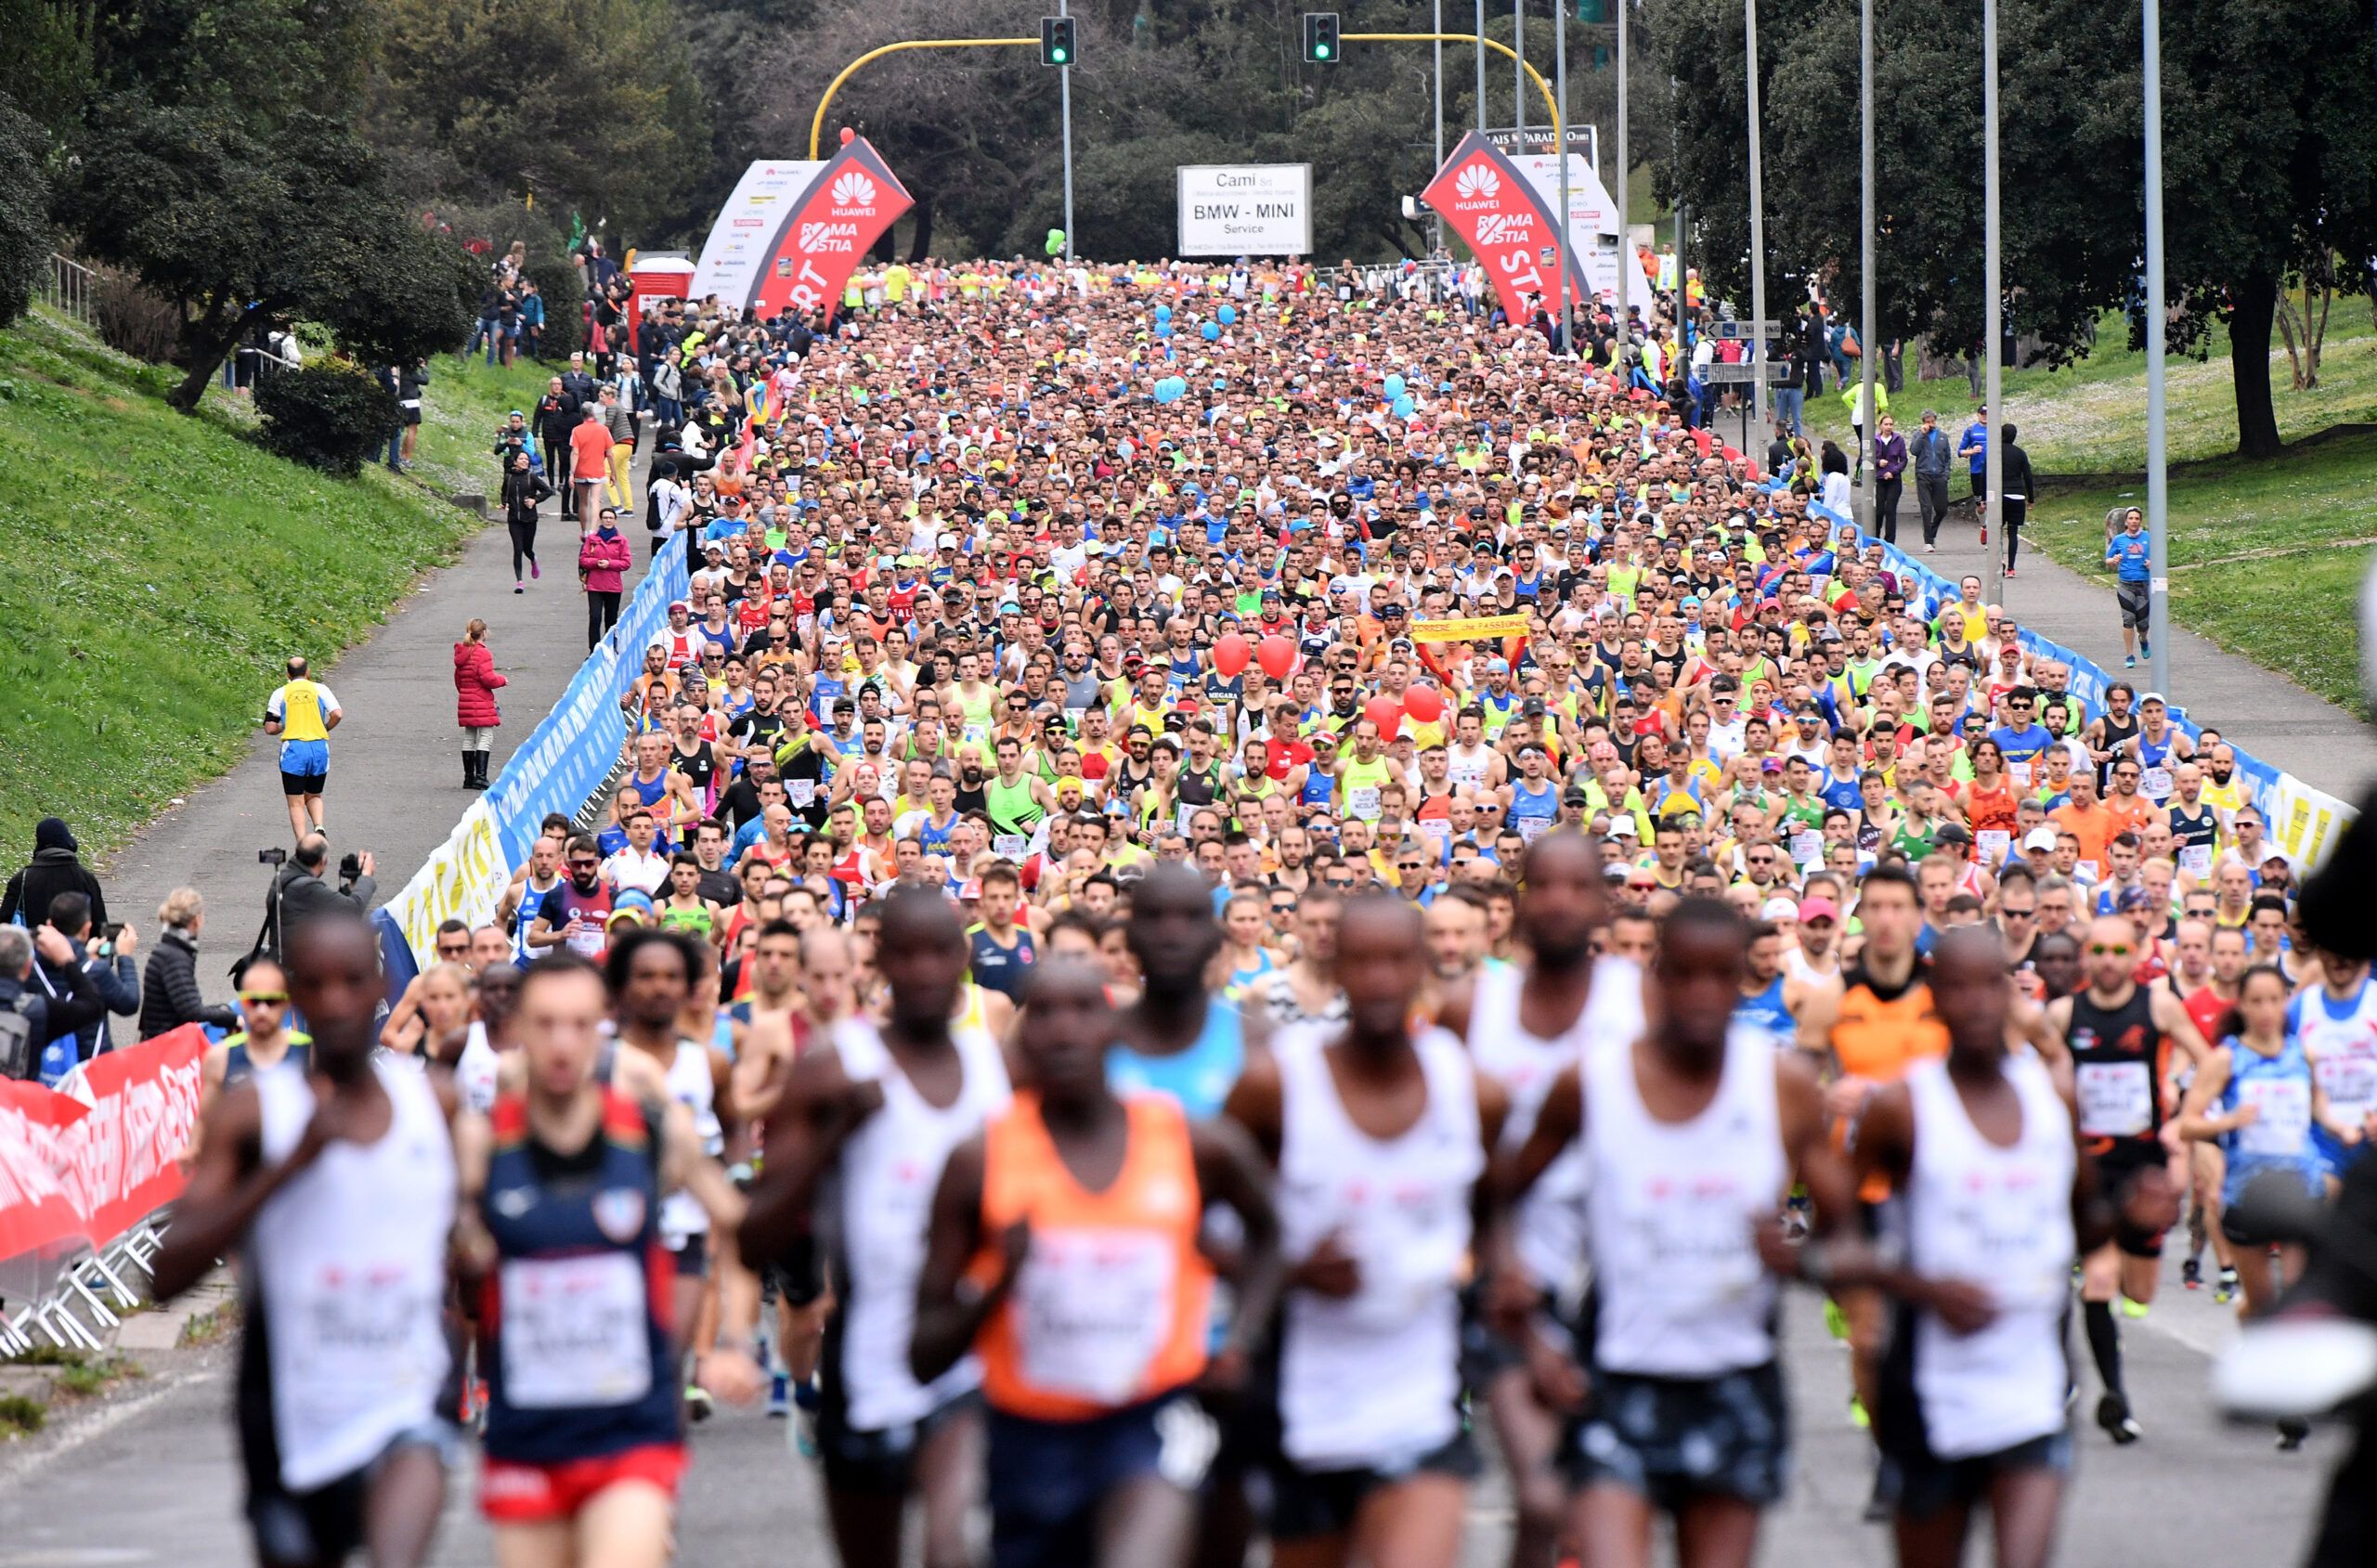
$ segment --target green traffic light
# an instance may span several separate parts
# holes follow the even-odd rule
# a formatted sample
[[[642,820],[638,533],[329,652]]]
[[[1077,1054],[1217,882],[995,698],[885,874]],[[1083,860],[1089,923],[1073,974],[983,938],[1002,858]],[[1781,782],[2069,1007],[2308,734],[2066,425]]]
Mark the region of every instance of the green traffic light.
[[[1057,63],[1063,64],[1069,59],[1068,51],[1059,45],[1052,50],[1052,58]]]
[[[1324,60],[1330,58],[1331,51],[1330,45],[1324,42],[1316,45],[1316,58]]]

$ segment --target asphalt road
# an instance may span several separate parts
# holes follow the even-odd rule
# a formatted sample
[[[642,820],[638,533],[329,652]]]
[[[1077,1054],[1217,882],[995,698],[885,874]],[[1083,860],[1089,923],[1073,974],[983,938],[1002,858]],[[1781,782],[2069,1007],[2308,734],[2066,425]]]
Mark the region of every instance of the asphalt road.
[[[2302,1454],[2279,1455],[2268,1431],[2222,1425],[2205,1405],[2207,1356],[2228,1332],[2228,1311],[2173,1287],[2144,1323],[2124,1326],[2130,1383],[2147,1440],[2117,1451],[2091,1428],[2083,1434],[2076,1484],[2067,1508],[2061,1562],[2101,1566],[2190,1562],[2276,1568],[2300,1560],[2328,1467],[2342,1455],[2341,1433],[2321,1430]],[[15,1462],[0,1458],[0,1568],[73,1568],[147,1564],[234,1564],[249,1560],[239,1519],[240,1482],[226,1413],[228,1385],[220,1365],[175,1386],[147,1393]],[[813,1466],[787,1452],[786,1426],[751,1412],[731,1412],[699,1429],[680,1530],[680,1561],[704,1568],[779,1568],[832,1562],[822,1527]],[[1863,1438],[1846,1423],[1846,1354],[1824,1337],[1818,1302],[1802,1291],[1789,1301],[1786,1326],[1799,1472],[1790,1499],[1770,1521],[1760,1562],[1782,1568],[1878,1568],[1890,1562],[1886,1531],[1858,1522],[1869,1478]],[[493,1559],[465,1471],[456,1474],[435,1562],[448,1568],[485,1568]],[[1464,1568],[1501,1563],[1509,1516],[1502,1490],[1490,1475],[1473,1497]],[[2084,1376],[2084,1410],[2093,1406],[2094,1376]]]

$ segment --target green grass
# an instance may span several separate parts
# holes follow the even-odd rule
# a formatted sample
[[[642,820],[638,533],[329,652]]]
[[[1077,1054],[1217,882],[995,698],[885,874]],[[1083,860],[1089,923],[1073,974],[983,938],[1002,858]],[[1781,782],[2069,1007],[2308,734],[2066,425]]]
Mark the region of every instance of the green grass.
[[[41,1404],[23,1394],[0,1394],[0,1439],[12,1439],[39,1432],[45,1426],[46,1411]]]
[[[40,815],[65,815],[92,856],[118,846],[172,799],[239,760],[287,655],[302,651],[321,666],[369,633],[419,572],[450,558],[474,523],[419,486],[375,468],[352,482],[332,479],[269,456],[243,437],[253,413],[216,389],[195,416],[177,415],[161,400],[176,373],[116,356],[72,326],[38,314],[0,333],[0,477],[9,526],[0,536],[0,851],[20,856]]]
[[[513,408],[519,408],[531,419],[553,369],[523,358],[511,367],[488,368],[482,357],[467,365],[457,356],[440,356],[431,363],[431,380],[424,395],[423,421],[415,464],[415,477],[439,494],[474,493],[494,498],[500,473],[492,452],[494,432]]]
[[[2169,529],[2173,616],[2183,625],[2293,679],[2307,689],[2355,711],[2365,711],[2358,666],[2357,600],[2369,558],[2365,542],[2377,535],[2377,433],[2353,433],[2293,449],[2276,462],[2258,463],[2231,459],[2191,466],[2171,475]],[[2142,485],[2110,488],[2054,489],[2033,512],[2028,536],[2058,561],[2111,586],[2101,562],[2104,513],[2112,507],[2144,504]]]

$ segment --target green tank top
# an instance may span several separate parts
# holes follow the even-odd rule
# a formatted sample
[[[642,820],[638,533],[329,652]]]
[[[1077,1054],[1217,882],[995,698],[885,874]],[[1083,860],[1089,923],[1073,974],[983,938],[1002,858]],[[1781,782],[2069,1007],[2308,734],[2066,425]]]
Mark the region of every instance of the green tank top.
[[[1005,784],[994,774],[985,786],[987,811],[994,835],[1027,835],[1046,813],[1033,795],[1031,778],[1020,778],[1012,785]]]
[[[1375,823],[1380,818],[1379,791],[1390,779],[1388,768],[1383,757],[1366,764],[1356,758],[1347,758],[1342,765],[1339,779],[1346,815]]]

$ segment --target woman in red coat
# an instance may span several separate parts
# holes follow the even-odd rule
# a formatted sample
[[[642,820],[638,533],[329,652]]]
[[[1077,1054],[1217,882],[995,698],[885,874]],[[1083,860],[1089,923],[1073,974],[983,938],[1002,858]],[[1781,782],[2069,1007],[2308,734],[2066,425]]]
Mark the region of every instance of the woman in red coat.
[[[493,731],[500,722],[495,691],[509,682],[495,670],[492,655],[485,641],[487,627],[483,618],[469,621],[464,640],[454,644],[454,678],[458,694],[458,723],[463,730],[464,786],[468,789],[487,789]]]

